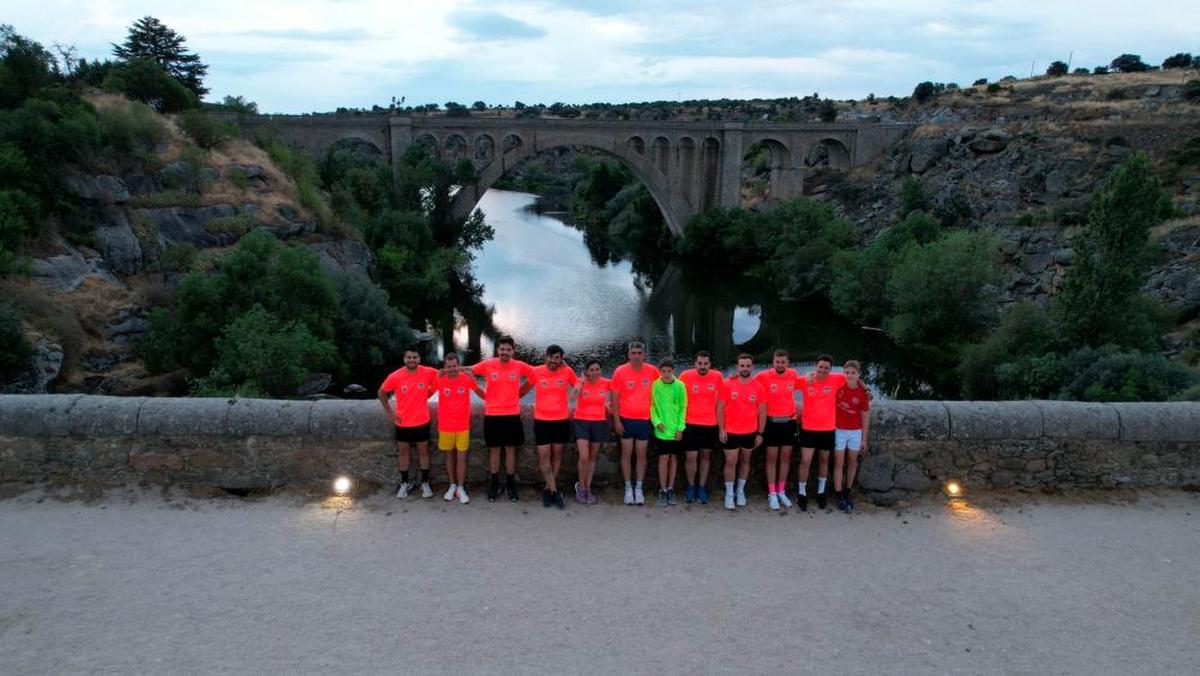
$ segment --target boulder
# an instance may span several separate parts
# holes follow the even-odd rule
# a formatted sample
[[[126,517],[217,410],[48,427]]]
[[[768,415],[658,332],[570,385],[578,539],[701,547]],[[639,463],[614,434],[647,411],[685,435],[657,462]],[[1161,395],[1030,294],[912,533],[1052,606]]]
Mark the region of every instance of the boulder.
[[[909,491],[918,492],[927,490],[934,484],[929,478],[917,465],[911,464],[904,464],[895,471],[893,482],[895,488]]]
[[[214,219],[237,216],[238,211],[233,205],[222,204],[202,207],[172,207],[139,209],[138,213],[154,224],[159,232],[159,244],[165,250],[169,245],[179,243],[189,243],[199,247],[216,247],[232,245],[239,238],[235,232],[209,232],[205,226]]]
[[[64,253],[52,257],[31,259],[29,265],[30,278],[34,283],[63,292],[70,292],[79,287],[87,277],[95,276],[119,285],[120,283],[110,272],[104,260],[98,256],[84,257],[82,253],[68,245]]]
[[[369,278],[369,271],[374,259],[370,250],[363,242],[349,239],[344,239],[327,242],[321,242],[308,244],[309,248],[317,254],[323,268],[328,274],[347,272],[358,275],[364,278]]]
[[[120,178],[109,175],[90,175],[78,173],[69,173],[65,178],[66,187],[79,199],[87,202],[104,205],[121,204],[129,200],[129,191],[124,182]]]
[[[332,381],[332,374],[324,373],[314,373],[307,376],[295,389],[294,395],[300,397],[306,397],[325,392],[329,387]]]
[[[991,154],[1000,152],[1007,148],[1008,144],[1011,139],[1010,135],[998,129],[991,129],[984,133],[983,137],[976,138],[968,143],[968,147],[973,151],[979,154]]]
[[[895,457],[890,453],[872,453],[862,460],[858,469],[858,483],[864,490],[878,492],[888,491],[894,487],[894,477]]]
[[[922,174],[937,163],[946,153],[952,145],[950,140],[944,137],[926,138],[919,139],[913,143],[912,153],[909,164],[909,168],[913,173]]]
[[[143,252],[139,241],[133,232],[123,210],[115,210],[114,217],[97,224],[95,228],[95,248],[114,271],[127,275],[136,274],[143,266]]]

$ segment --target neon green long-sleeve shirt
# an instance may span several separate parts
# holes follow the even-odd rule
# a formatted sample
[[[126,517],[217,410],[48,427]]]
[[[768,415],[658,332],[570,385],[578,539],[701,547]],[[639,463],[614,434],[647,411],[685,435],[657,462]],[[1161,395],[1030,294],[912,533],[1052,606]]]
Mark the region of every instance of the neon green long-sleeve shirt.
[[[677,379],[668,384],[659,379],[652,382],[651,393],[651,420],[656,438],[667,440],[673,440],[676,434],[683,431],[685,425],[685,417],[687,402],[687,390],[683,383]],[[664,428],[661,432],[658,427],[661,422]]]

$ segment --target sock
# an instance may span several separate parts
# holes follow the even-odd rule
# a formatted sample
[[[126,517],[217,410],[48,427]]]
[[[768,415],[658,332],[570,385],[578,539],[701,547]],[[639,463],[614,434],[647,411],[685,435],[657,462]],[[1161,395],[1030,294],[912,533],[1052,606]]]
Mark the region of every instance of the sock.
[[[786,481],[779,481],[776,488],[775,492],[778,494],[784,494],[786,491]]]
[[[420,471],[421,479],[422,483],[429,483],[430,469],[426,468],[422,468]]]
[[[625,488],[628,490],[632,490],[633,486],[632,481],[626,480],[625,483]]]
[[[401,480],[402,483],[409,483],[409,470],[400,470]]]
[[[499,481],[499,475],[496,473],[491,473],[490,476],[490,480],[493,485],[498,485]]]
[[[798,482],[797,487],[799,497],[800,496],[807,496],[807,489],[806,482]]]
[[[514,484],[515,482],[515,475],[511,474],[507,474],[506,477],[506,482],[509,484]]]
[[[635,488],[641,490],[639,489],[643,489],[643,481],[637,481],[635,485]]]
[[[736,484],[737,488],[737,494],[744,494],[744,488],[747,480],[737,480]]]
[[[819,477],[818,482],[818,494],[823,494],[825,491],[826,483],[827,479],[824,477]]]
[[[734,491],[734,482],[730,481],[725,481],[726,495],[732,495]]]
[[[454,492],[458,487],[459,486],[455,483],[451,483],[449,487],[449,492]]]
[[[776,488],[776,484],[768,482],[767,486],[769,495],[774,495],[777,493]]]

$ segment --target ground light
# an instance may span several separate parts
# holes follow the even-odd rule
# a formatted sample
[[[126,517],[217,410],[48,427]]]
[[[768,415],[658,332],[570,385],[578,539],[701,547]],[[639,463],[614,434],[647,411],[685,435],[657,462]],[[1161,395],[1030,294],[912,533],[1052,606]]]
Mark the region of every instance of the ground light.
[[[963,489],[960,483],[956,480],[950,479],[952,480],[947,481],[943,488],[945,494],[951,498],[960,498],[963,494]]]
[[[349,477],[343,476],[338,476],[333,483],[333,491],[339,495],[345,495],[352,489],[352,483]]]

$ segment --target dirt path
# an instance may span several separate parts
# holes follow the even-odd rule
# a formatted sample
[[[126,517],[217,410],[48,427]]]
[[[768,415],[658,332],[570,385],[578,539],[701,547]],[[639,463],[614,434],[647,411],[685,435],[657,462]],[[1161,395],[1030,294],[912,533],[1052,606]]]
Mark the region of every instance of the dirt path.
[[[440,500],[400,502],[382,494],[342,505],[279,497],[253,501],[172,499],[150,493],[118,492],[91,504],[57,502],[29,494],[0,501],[0,673],[137,672],[621,672],[1045,673],[1192,672],[1200,659],[1200,495],[1143,492],[1127,504],[1053,502],[953,509],[941,504],[857,514],[773,515],[760,506],[734,515],[720,509],[599,507],[544,511],[538,503],[447,505]]]

